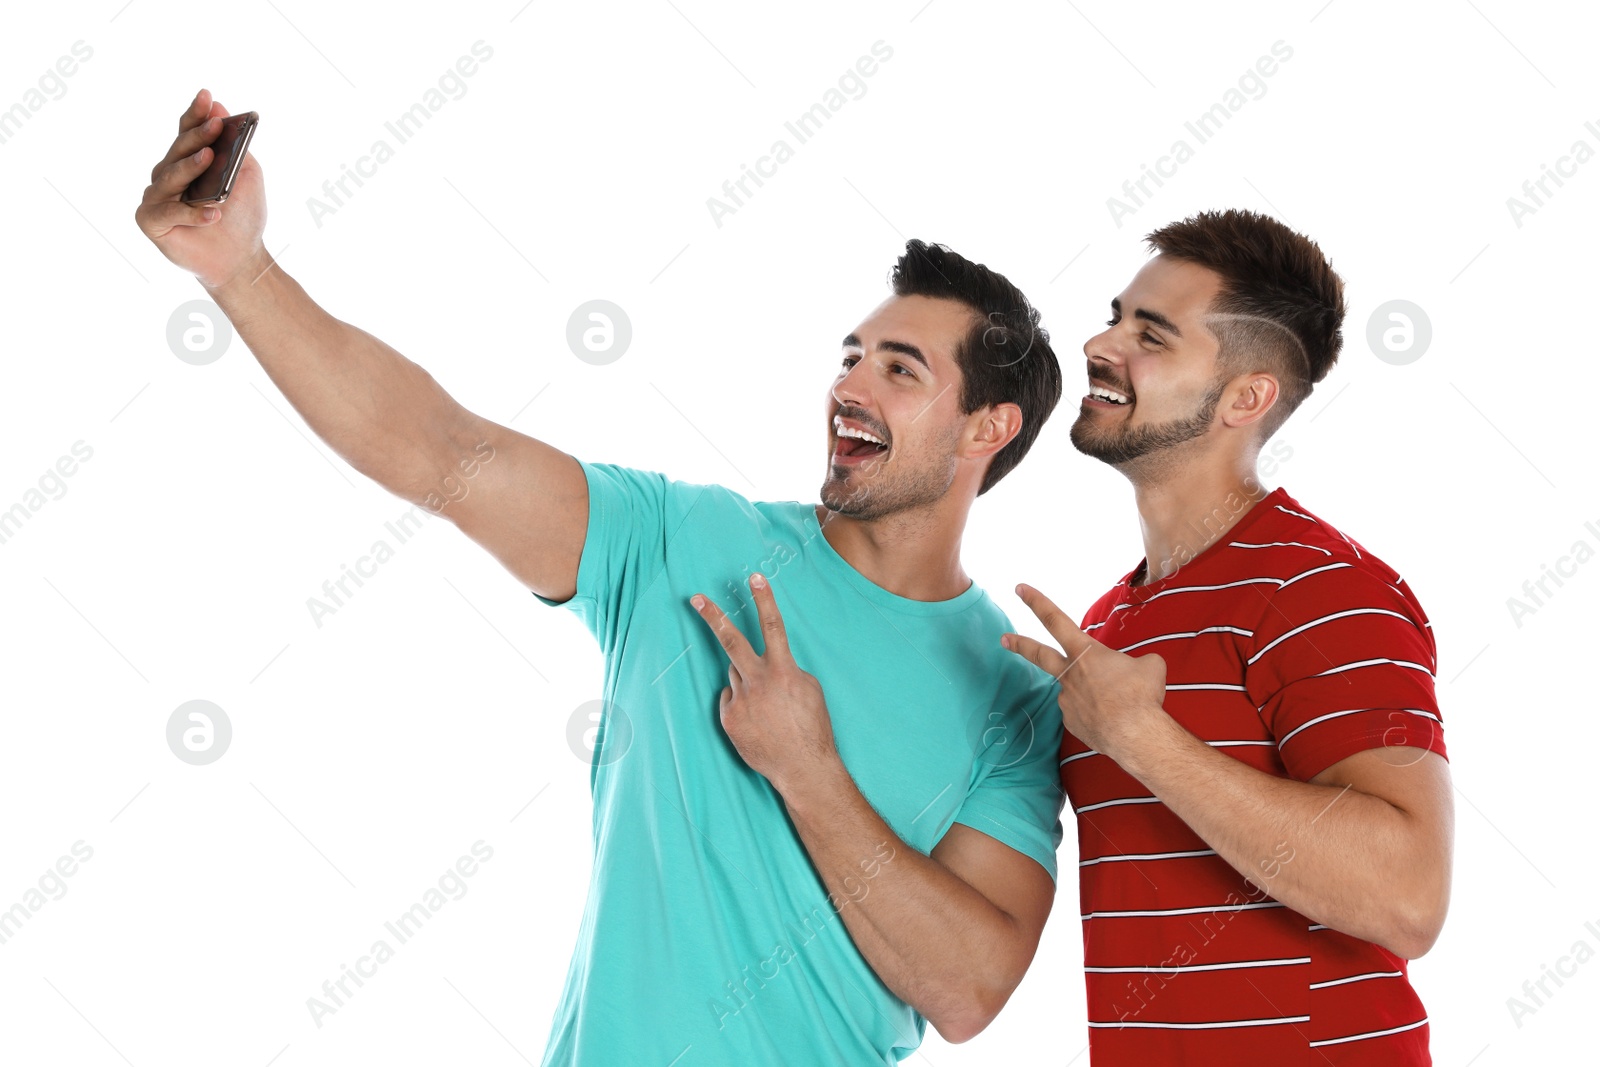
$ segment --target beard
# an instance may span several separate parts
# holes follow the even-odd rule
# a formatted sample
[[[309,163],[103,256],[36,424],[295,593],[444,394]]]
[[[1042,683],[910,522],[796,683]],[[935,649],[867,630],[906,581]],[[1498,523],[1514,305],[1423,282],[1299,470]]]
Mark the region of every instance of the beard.
[[[1096,414],[1082,414],[1070,430],[1070,440],[1080,452],[1111,465],[1121,467],[1149,457],[1154,457],[1202,436],[1209,430],[1225,386],[1225,378],[1219,377],[1191,415],[1156,425],[1127,428],[1099,428],[1095,426]]]
[[[880,520],[894,515],[928,508],[946,495],[954,481],[957,465],[953,450],[962,428],[957,424],[943,442],[928,442],[929,457],[922,466],[908,467],[902,453],[891,452],[862,464],[846,468],[831,464],[819,494],[822,503],[829,511],[863,521]]]

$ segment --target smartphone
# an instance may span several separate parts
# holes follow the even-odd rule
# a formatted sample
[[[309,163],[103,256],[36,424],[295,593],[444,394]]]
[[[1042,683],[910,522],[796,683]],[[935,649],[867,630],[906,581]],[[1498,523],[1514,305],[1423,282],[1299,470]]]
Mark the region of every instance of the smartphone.
[[[228,116],[224,119],[220,133],[212,144],[213,158],[208,168],[190,184],[181,199],[185,203],[225,202],[229,197],[235,178],[259,120],[257,112],[251,111]]]

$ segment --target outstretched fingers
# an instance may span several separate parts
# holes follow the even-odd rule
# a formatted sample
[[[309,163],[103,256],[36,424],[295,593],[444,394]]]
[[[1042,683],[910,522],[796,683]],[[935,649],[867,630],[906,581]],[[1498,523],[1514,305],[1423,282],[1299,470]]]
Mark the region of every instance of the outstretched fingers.
[[[695,594],[691,599],[691,604],[713,634],[728,656],[732,667],[741,674],[751,671],[759,662],[759,658],[748,641],[717,604],[702,594]]]

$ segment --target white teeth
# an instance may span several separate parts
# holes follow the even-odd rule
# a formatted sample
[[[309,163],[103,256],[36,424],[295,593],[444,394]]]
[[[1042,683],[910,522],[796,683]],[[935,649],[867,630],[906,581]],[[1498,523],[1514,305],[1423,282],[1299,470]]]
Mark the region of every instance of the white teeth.
[[[862,439],[886,447],[886,442],[867,432],[846,426],[836,421],[835,428],[838,436]]]
[[[1129,399],[1125,396],[1100,386],[1090,386],[1089,395],[1112,403],[1123,404],[1129,403]]]

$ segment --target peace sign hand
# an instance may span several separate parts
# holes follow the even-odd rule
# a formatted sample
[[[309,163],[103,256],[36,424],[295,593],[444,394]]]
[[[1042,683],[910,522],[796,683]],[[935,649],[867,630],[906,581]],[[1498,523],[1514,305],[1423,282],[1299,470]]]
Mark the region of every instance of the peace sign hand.
[[[797,665],[789,648],[785,626],[769,584],[760,573],[751,575],[750,588],[758,611],[765,649],[760,655],[716,603],[699,593],[690,599],[693,606],[716,637],[729,658],[729,684],[721,693],[719,707],[722,726],[742,758],[785,796],[809,772],[834,769],[840,764],[821,683]]]
[[[1002,635],[1003,646],[1035,664],[1061,682],[1058,700],[1065,730],[1093,749],[1121,763],[1130,745],[1138,745],[1140,727],[1151,722],[1151,711],[1161,714],[1166,682],[1166,664],[1159,655],[1128,656],[1091,638],[1042,593],[1026,585],[1018,585],[1017,593],[1060,645],[1060,649],[1019,634]]]

